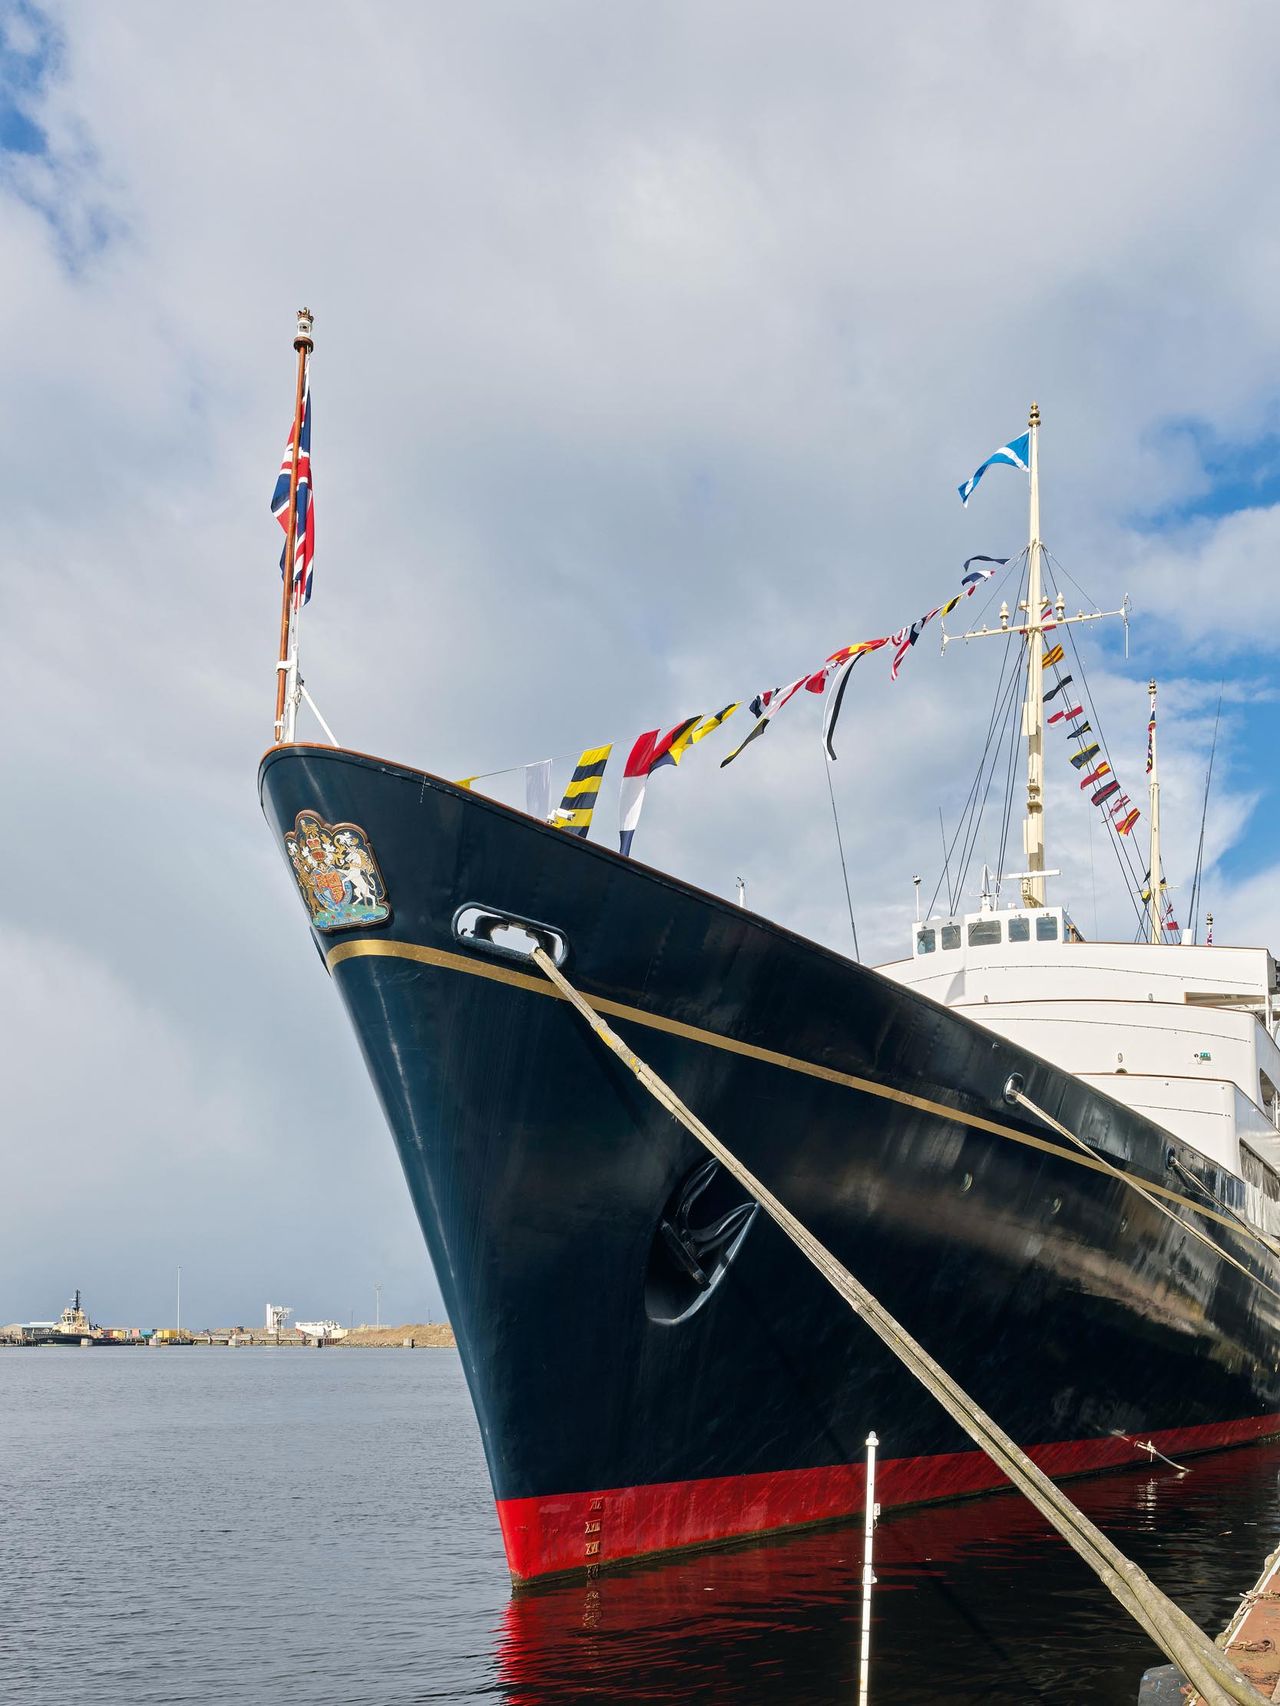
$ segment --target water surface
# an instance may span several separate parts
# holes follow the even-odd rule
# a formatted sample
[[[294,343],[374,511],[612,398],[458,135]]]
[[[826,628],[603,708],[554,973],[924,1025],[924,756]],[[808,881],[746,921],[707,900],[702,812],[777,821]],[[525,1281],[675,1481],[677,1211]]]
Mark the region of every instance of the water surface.
[[[410,1706],[419,1702],[769,1702],[821,1706],[855,1699],[862,1529],[817,1532],[603,1575],[511,1598],[478,1436],[455,1352],[169,1349],[0,1351],[0,1699],[33,1703],[307,1703],[316,1706]],[[875,1706],[987,1703],[1010,1706],[1068,1698],[1133,1706],[1142,1669],[1160,1658],[1079,1562],[1016,1493],[889,1517],[879,1525],[872,1671]],[[1280,1536],[1280,1445],[1194,1459],[1186,1477],[1163,1465],[1072,1484],[1078,1503],[1206,1628],[1216,1633]]]

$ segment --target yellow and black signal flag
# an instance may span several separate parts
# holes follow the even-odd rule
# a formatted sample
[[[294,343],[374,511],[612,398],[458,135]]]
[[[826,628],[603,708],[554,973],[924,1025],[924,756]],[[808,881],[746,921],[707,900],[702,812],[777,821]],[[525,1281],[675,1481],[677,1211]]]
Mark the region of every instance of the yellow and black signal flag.
[[[587,836],[607,763],[612,750],[611,743],[600,747],[586,749],[581,755],[556,816],[556,826],[583,838]]]
[[[690,747],[712,733],[739,708],[739,702],[733,702],[716,713],[704,718],[699,716],[688,719],[668,735],[666,742],[660,743],[661,755],[650,767],[655,769],[662,764],[671,764],[677,766]]]
[[[1056,644],[1042,655],[1042,666],[1046,668],[1054,666],[1063,660],[1064,652],[1061,644]]]
[[[687,745],[695,744],[714,731],[733,715],[739,707],[740,702],[733,702],[716,713],[707,717],[696,724],[681,741],[682,754]]]

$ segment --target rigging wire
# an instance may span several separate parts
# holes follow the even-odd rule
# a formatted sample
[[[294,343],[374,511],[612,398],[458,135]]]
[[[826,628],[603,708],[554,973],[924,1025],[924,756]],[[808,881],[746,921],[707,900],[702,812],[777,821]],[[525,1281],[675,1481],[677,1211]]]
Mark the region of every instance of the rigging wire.
[[[1006,766],[1007,779],[1011,770],[1020,724],[1013,720],[1013,709],[1022,679],[1025,647],[1010,644],[1007,648],[1000,679],[1004,687],[1000,714],[1008,731],[1010,758]],[[1006,736],[1003,728],[996,738],[995,754],[982,799],[971,822],[966,844],[961,880],[962,885],[975,851],[982,820]],[[1011,811],[1010,784],[1006,778],[1004,807],[1006,822],[1002,829],[1001,848],[1007,844],[1008,820]],[[1020,577],[1016,594],[1021,598],[1023,583]],[[1004,681],[1004,670],[1008,670],[1008,681]]]
[[[957,822],[956,828],[946,852],[948,856],[955,853],[979,787],[988,749],[999,718],[999,704],[1001,692],[1001,677],[997,677],[982,756]],[[936,903],[942,884],[942,875],[940,874],[925,917],[933,916]],[[955,892],[958,898],[960,891],[958,886]]]
[[[1141,932],[1144,916],[1138,897],[1142,884],[1133,861],[1132,849],[1127,839],[1118,836],[1109,814],[1106,819],[1109,840],[1115,853],[1122,877],[1128,879],[1125,886]],[[1088,687],[1087,675],[1076,639],[1074,626],[1064,625],[1075,669],[1079,674],[1083,698],[1088,704],[1090,721],[1094,723],[1094,731],[1106,761],[1110,764],[1110,751],[1096,703]],[[1072,579],[1056,558],[1046,550],[1045,556],[1049,582],[1056,593],[1058,585],[1055,570]],[[1120,843],[1122,839],[1126,841],[1122,850]],[[1111,775],[1116,775],[1113,765]]]
[[[996,875],[996,896],[998,900],[1003,879],[1004,868],[1007,861],[1007,850],[1013,815],[1014,777],[1018,752],[1018,739],[1021,728],[1021,719],[1015,722],[1011,717],[1009,727],[1009,745],[1004,787],[1005,808],[998,853]],[[1019,686],[1025,674],[1031,636],[1025,636],[1020,650],[1019,666],[1015,673]]]
[[[999,569],[986,586],[987,595],[979,610],[966,614],[966,625],[971,630],[984,625],[988,613],[997,596],[1006,593],[1010,576],[1016,576],[1019,589],[1026,570],[1029,547],[1024,546],[1016,555],[1010,558],[1005,566],[1005,580],[1001,582]],[[951,636],[955,640],[961,636]]]
[[[964,881],[985,802],[979,808],[978,799],[992,746],[1007,710],[1010,683],[1005,679],[1009,654],[1007,653],[996,679],[982,753],[948,848],[948,854],[957,861],[957,874],[954,891],[955,904],[959,904],[964,889]],[[943,879],[940,873],[926,916],[933,916]],[[1013,680],[1017,679],[1015,670]]]
[[[853,940],[855,960],[861,964],[858,940],[838,813],[831,774],[830,759],[824,748],[823,754],[832,812]]]
[[[1201,885],[1204,846],[1208,804],[1218,737],[1224,683],[1220,681],[1213,736],[1206,777],[1195,869],[1190,904],[1193,933],[1193,943],[1198,943],[1198,904]]]
[[[1002,731],[997,741],[992,763],[982,795],[974,815],[958,886],[962,888],[975,852],[978,836],[998,764],[1005,736]],[[1016,648],[1010,648],[1010,655],[1015,661],[1015,666],[1011,671],[1001,707],[1002,717],[1009,725],[1011,743],[1016,743],[1018,725],[1014,723],[1012,715],[1021,679],[1021,672],[1017,665],[1019,655]]]
[[[942,842],[944,864],[943,869],[947,883],[948,899],[948,916],[954,916],[955,908],[955,902],[953,898],[950,879],[949,857],[942,809],[939,805],[938,810],[941,844]]]

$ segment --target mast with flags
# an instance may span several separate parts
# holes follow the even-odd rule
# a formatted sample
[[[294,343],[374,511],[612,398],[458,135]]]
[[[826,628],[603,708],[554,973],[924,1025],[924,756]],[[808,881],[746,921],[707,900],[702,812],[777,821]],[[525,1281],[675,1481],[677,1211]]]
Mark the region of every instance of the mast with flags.
[[[301,693],[298,672],[298,634],[302,606],[310,598],[315,518],[311,501],[309,361],[313,348],[313,317],[309,308],[299,309],[294,346],[297,356],[295,403],[292,427],[270,507],[286,533],[282,564],[282,590],[274,733],[277,744],[291,744],[295,735],[297,707]]]
[[[1162,943],[1166,926],[1162,914],[1164,884],[1162,879],[1160,837],[1160,804],[1156,740],[1156,712],[1157,682],[1152,678],[1148,685],[1150,704],[1148,728],[1147,771],[1149,779],[1149,815],[1150,837],[1149,872],[1147,901],[1149,940],[1153,943]]]
[[[989,467],[1005,465],[1027,473],[1029,488],[1029,523],[1026,553],[1027,597],[1018,609],[1024,621],[1011,621],[1007,606],[1002,607],[999,627],[943,636],[944,649],[951,641],[1017,635],[1025,644],[1025,692],[1022,703],[1021,727],[1026,747],[1026,795],[1022,840],[1028,868],[1017,875],[1022,905],[1032,909],[1046,906],[1046,878],[1056,873],[1046,870],[1044,742],[1046,697],[1052,698],[1073,680],[1067,673],[1046,696],[1043,671],[1062,663],[1065,653],[1061,642],[1048,643],[1046,635],[1058,629],[1115,616],[1127,616],[1127,602],[1120,611],[1082,611],[1068,617],[1062,595],[1051,601],[1044,593],[1046,551],[1041,535],[1039,477],[1040,408],[1032,401],[1026,432],[997,449],[958,490],[964,505]],[[1107,766],[1092,765],[1102,752],[1099,743],[1083,749],[1070,760],[1077,767],[1092,764],[1085,783],[1103,783],[1090,803],[1102,805],[1111,797]],[[1071,708],[1069,700],[1063,709],[1053,712],[1048,721],[1072,725],[1083,709],[1083,702]],[[1071,729],[1073,738],[1088,733],[1088,723]],[[977,556],[967,561],[1003,561]]]

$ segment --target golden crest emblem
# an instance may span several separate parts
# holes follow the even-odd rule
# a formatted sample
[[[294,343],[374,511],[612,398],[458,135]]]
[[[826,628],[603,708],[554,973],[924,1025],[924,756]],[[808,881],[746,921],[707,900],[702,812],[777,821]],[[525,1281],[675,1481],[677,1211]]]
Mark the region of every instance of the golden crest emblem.
[[[385,883],[365,830],[352,823],[329,824],[312,811],[301,811],[292,830],[285,835],[286,849],[314,927],[326,932],[367,927],[387,921],[391,914]]]

